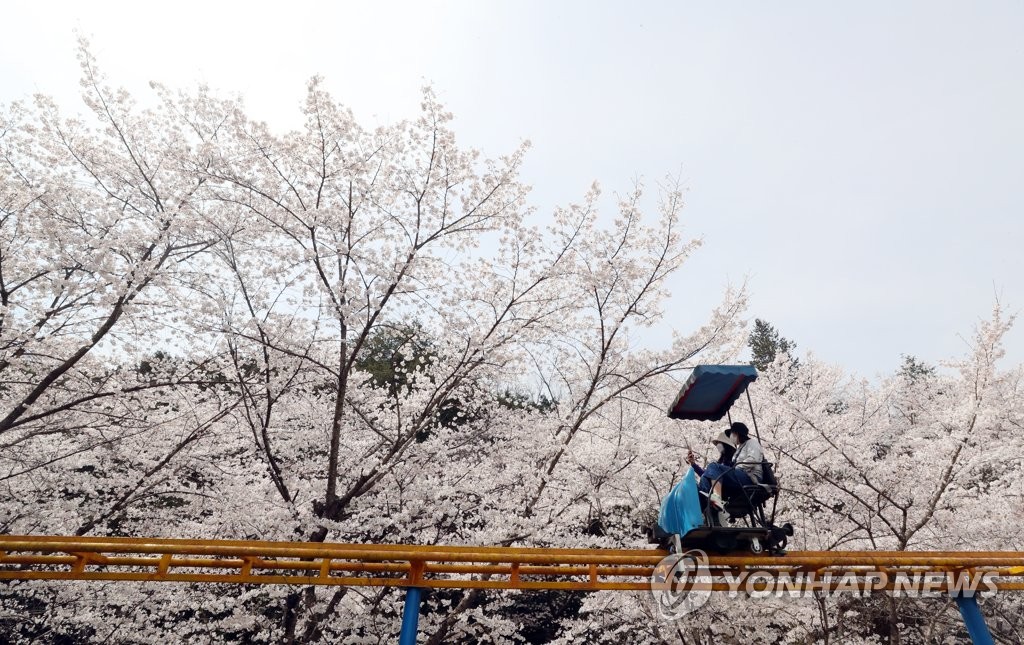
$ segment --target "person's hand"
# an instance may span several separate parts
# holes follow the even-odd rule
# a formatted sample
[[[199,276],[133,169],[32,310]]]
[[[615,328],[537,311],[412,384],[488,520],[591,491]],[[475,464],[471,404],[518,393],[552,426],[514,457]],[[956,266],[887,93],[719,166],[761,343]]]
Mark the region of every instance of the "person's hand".
[[[696,461],[695,456],[692,450],[688,450],[688,452],[686,458],[686,462],[690,464],[692,466],[695,462]]]

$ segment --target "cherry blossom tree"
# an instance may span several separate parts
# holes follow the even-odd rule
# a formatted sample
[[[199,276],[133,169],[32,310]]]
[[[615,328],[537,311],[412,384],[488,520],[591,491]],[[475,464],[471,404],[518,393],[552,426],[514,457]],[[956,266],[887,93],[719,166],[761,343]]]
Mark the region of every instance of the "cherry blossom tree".
[[[106,85],[87,50],[81,50],[83,98],[92,120],[63,117],[53,101],[38,95],[30,106],[15,103],[0,120],[0,377],[0,474],[19,497],[26,494],[15,483],[33,481],[73,467],[87,455],[120,450],[121,441],[147,442],[155,429],[174,425],[177,444],[153,449],[165,454],[144,466],[141,479],[109,497],[110,507],[87,510],[69,524],[49,524],[54,515],[40,515],[27,525],[85,533],[100,519],[115,516],[180,454],[234,407],[230,397],[198,397],[215,408],[185,410],[168,401],[209,382],[214,355],[183,335],[182,314],[172,303],[190,292],[196,272],[196,258],[213,244],[195,224],[203,208],[198,195],[203,181],[180,163],[187,138],[178,125],[157,112],[137,110],[130,97]],[[155,360],[157,348],[173,346],[190,357],[172,370]],[[155,390],[168,400],[157,409],[149,396]],[[22,509],[4,521],[11,530]]]
[[[847,549],[932,550],[995,550],[1014,544],[1015,537],[994,527],[1006,521],[992,510],[1020,505],[1013,495],[1018,465],[999,462],[1004,450],[1016,455],[1021,439],[1012,430],[1021,408],[1014,396],[1020,368],[1005,372],[996,364],[1003,355],[1002,340],[1014,321],[997,305],[990,319],[979,323],[965,356],[945,363],[945,370],[903,370],[879,382],[850,379],[840,369],[809,358],[794,369],[788,359],[781,359],[764,374],[770,387],[759,387],[761,402],[757,414],[769,451],[777,455],[778,469],[787,493],[781,512],[797,525],[797,546],[815,550]],[[860,606],[860,616],[885,625],[887,642],[900,642],[902,638],[926,640],[956,627],[959,620],[954,606],[883,596]],[[818,639],[845,638],[866,626],[843,621],[840,610],[850,611],[849,601],[828,608],[822,600]]]
[[[575,203],[548,213],[533,212],[518,173],[527,145],[492,159],[457,144],[452,117],[427,88],[417,117],[368,130],[314,78],[308,86],[299,130],[282,133],[248,116],[242,103],[204,88],[180,93],[155,84],[155,105],[145,109],[107,83],[84,47],[81,56],[86,117],[67,118],[45,97],[9,107],[0,121],[0,398],[0,526],[5,532],[581,547],[643,547],[653,511],[682,472],[686,446],[702,446],[712,434],[707,425],[668,422],[664,410],[694,364],[738,362],[745,343],[746,286],[729,288],[698,330],[671,330],[672,311],[688,305],[667,283],[699,246],[682,228],[682,190],[670,179],[649,194],[642,185],[609,199],[596,186]],[[1020,513],[1024,370],[1002,367],[1002,342],[1013,321],[999,306],[971,338],[965,355],[931,370],[920,364],[870,381],[815,359],[778,351],[755,386],[756,420],[783,487],[778,515],[797,526],[794,549],[1004,548],[1021,545],[1009,514]],[[647,593],[546,594],[441,590],[427,594],[421,625],[427,643],[494,643],[940,642],[959,632],[950,604],[883,596],[748,602],[716,596],[684,624],[660,622]],[[8,633],[11,641],[162,642],[174,640],[312,643],[393,641],[398,628],[402,594],[392,589],[253,588],[37,582],[0,586],[0,608],[19,619]],[[984,603],[1008,642],[1021,628],[1019,602],[999,596]]]

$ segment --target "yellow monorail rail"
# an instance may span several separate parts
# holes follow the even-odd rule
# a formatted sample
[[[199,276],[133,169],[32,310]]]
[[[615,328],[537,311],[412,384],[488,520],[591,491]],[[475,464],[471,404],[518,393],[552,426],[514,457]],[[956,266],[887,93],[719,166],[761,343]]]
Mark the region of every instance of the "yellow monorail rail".
[[[646,590],[656,566],[668,554],[655,550],[566,549],[495,547],[337,544],[328,543],[37,536],[0,536],[0,580],[90,580],[415,587],[428,588],[551,589],[592,590]],[[996,576],[999,590],[1024,590],[1024,552],[892,551],[793,552],[783,556],[736,554],[709,556],[708,576],[701,587],[719,590],[729,589],[725,578],[754,570],[767,577],[814,573],[818,577],[861,576],[883,570],[890,579],[881,589],[892,589],[896,579],[925,572]],[[945,590],[945,582],[935,588]]]

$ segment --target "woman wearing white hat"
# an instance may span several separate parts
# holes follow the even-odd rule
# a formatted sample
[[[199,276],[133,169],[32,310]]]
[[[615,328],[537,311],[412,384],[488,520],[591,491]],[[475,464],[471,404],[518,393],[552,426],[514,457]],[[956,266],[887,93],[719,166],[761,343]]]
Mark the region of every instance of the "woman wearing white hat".
[[[708,465],[716,464],[731,468],[732,458],[735,453],[735,448],[727,432],[723,431],[714,439],[710,442],[716,447],[719,456],[717,460]],[[696,459],[692,450],[688,450],[686,460],[692,467],[695,472],[698,476],[703,476],[705,472],[704,468],[696,463]]]

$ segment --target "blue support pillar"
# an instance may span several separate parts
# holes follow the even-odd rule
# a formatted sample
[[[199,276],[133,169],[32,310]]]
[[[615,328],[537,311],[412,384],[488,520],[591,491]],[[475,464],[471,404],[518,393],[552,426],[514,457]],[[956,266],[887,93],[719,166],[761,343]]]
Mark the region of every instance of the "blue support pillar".
[[[417,637],[419,612],[421,600],[422,589],[417,587],[408,587],[407,589],[403,613],[402,626],[399,641],[399,645],[415,645]]]
[[[983,616],[978,605],[975,594],[971,593],[970,595],[960,594],[955,597],[959,609],[972,642],[975,645],[994,645],[994,642],[988,629]]]

